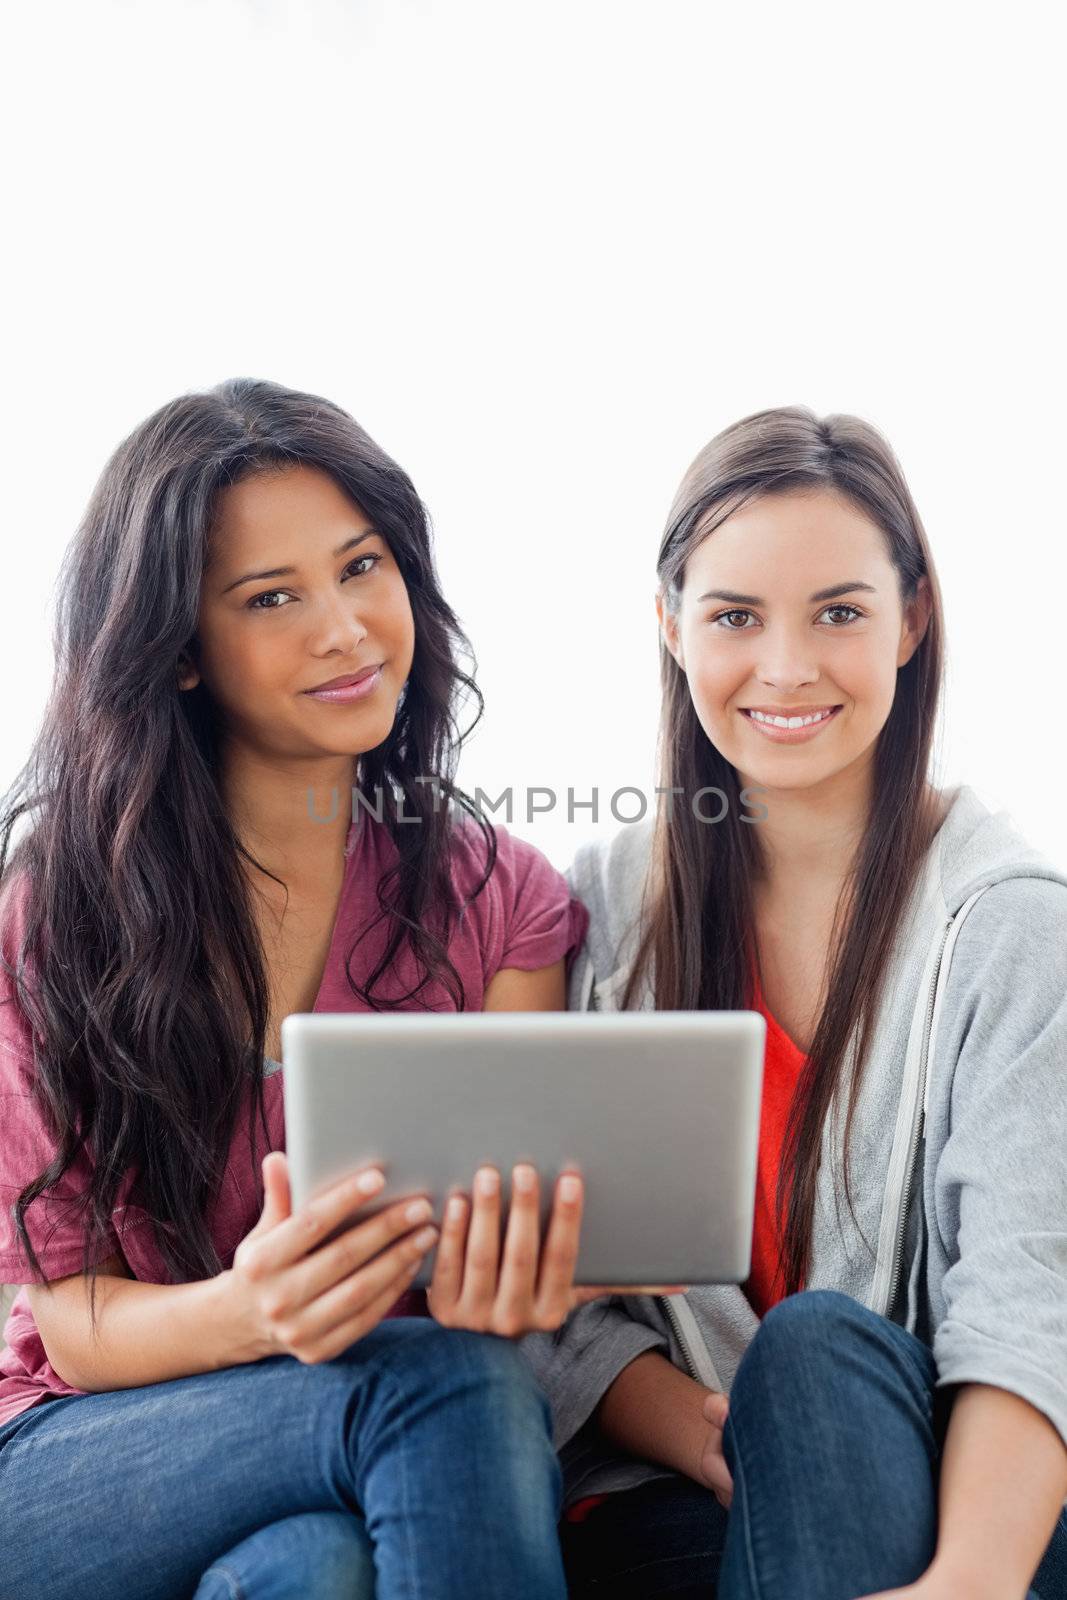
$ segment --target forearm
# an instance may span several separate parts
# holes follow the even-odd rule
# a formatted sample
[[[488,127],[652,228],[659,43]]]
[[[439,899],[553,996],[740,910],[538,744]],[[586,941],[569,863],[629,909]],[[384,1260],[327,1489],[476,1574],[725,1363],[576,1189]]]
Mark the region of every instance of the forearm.
[[[249,1347],[243,1330],[235,1325],[225,1290],[227,1273],[214,1278],[176,1285],[156,1285],[122,1277],[102,1276],[97,1278],[95,1338],[89,1325],[89,1293],[86,1279],[84,1306],[71,1306],[63,1327],[54,1333],[55,1354],[46,1346],[52,1366],[70,1386],[92,1392],[136,1387],[210,1371],[256,1359],[262,1352]]]
[[[708,1424],[702,1413],[703,1400],[710,1391],[678,1369],[658,1351],[644,1351],[622,1370],[602,1397],[595,1414],[601,1431],[610,1442],[636,1456],[675,1469],[701,1482],[699,1466],[708,1435]]]
[[[1067,1450],[1057,1430],[1042,1413],[1012,1392],[981,1384],[963,1384],[955,1395],[941,1464],[938,1543],[933,1570],[951,1578],[962,1594],[996,1596],[998,1600],[1022,1600],[1048,1545],[1067,1496]]]

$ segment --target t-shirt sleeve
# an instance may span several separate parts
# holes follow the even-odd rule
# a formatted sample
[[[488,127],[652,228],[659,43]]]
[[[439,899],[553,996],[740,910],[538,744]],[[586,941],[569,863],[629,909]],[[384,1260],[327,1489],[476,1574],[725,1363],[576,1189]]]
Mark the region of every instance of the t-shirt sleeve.
[[[495,968],[535,970],[552,965],[563,957],[569,967],[585,940],[589,918],[584,904],[573,895],[565,878],[535,846],[515,837],[499,824],[496,828],[498,851],[494,879],[501,915],[501,938]]]
[[[33,1033],[12,976],[0,968],[0,1282],[21,1284],[36,1281],[17,1235],[12,1207],[22,1190],[43,1172],[55,1155],[59,1145],[46,1110],[35,1093]],[[47,1281],[80,1271],[87,1220],[81,1209],[91,1181],[92,1165],[83,1145],[58,1185],[33,1200],[24,1213],[24,1223]],[[4,887],[4,907],[0,912],[0,945],[6,965],[16,966],[24,926],[25,880]],[[93,1252],[97,1262],[120,1250],[118,1237],[110,1230],[108,1242]]]

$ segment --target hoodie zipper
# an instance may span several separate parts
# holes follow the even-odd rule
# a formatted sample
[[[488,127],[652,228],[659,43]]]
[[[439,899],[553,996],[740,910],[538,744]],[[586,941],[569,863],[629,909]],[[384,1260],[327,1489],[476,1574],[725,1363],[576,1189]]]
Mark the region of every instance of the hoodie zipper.
[[[696,1381],[700,1382],[697,1370],[674,1306],[671,1304],[670,1297],[661,1295],[657,1297],[672,1331],[681,1350],[689,1375]]]
[[[900,1209],[889,1283],[883,1314],[888,1317],[897,1295],[903,1266],[903,1250],[916,1160],[925,1120],[924,1104],[930,1034],[937,988],[945,947],[954,917],[944,925],[928,998],[916,1095],[916,1104],[902,1191]]]

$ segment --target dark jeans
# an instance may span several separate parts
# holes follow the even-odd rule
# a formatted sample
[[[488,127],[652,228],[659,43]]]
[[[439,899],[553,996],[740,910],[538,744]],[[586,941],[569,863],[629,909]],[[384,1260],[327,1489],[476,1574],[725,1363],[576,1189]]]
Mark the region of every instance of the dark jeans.
[[[331,1361],[306,1366],[287,1355],[152,1385],[48,1400],[0,1426],[0,1600],[230,1600],[409,1600],[566,1600],[557,1528],[562,1488],[547,1403],[518,1347],[502,1338],[443,1328],[428,1318],[389,1319]]]
[[[916,1337],[835,1291],[809,1291],[783,1300],[768,1313],[743,1359],[732,1388],[723,1450],[734,1481],[734,1500],[728,1514],[709,1490],[684,1477],[662,1479],[610,1497],[581,1523],[563,1525],[562,1536],[572,1600],[644,1600],[667,1595],[679,1600],[850,1600],[913,1583],[929,1567],[936,1546],[938,1475],[949,1410],[948,1391],[934,1389],[936,1370],[931,1353]],[[1029,1600],[1067,1600],[1067,1514],[1062,1514],[1029,1592]]]

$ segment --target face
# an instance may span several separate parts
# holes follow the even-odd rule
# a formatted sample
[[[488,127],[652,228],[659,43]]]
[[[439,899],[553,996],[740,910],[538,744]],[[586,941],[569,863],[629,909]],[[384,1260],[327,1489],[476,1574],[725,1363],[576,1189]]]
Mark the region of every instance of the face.
[[[388,543],[330,475],[302,464],[249,476],[221,492],[209,563],[203,576],[194,665],[183,666],[178,681],[185,690],[203,681],[218,708],[227,734],[271,755],[301,756],[357,754],[376,748],[389,734],[413,659],[414,623],[406,587]],[[368,691],[349,701],[317,699],[305,691],[338,677],[360,673],[376,667]]]
[[[917,648],[930,616],[930,589],[924,577],[914,602],[905,608],[883,531],[843,496],[823,490],[770,494],[739,509],[702,541],[687,562],[679,610],[673,616],[659,596],[656,607],[666,645],[686,674],[694,708],[708,738],[746,783],[774,790],[811,787],[869,761],[893,703],[897,672]],[[760,725],[752,710],[788,716],[831,713],[817,724],[795,731]]]

